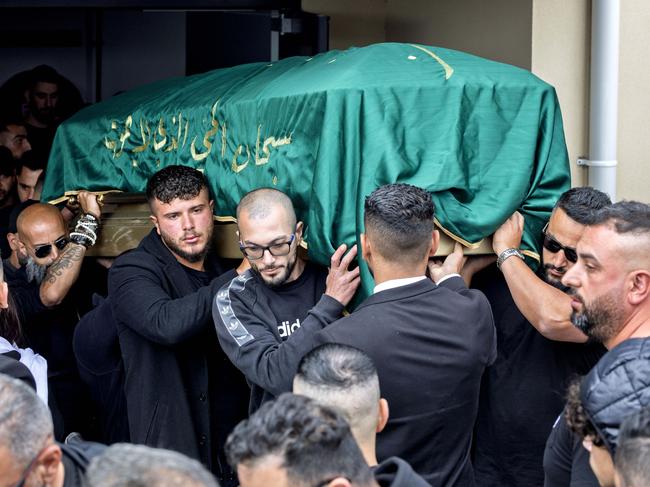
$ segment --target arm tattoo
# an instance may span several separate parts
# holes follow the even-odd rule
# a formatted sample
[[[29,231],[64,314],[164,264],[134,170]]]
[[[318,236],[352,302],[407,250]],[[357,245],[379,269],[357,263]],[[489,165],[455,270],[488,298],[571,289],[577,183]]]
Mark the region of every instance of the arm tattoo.
[[[49,266],[45,277],[45,281],[52,286],[56,281],[56,280],[64,275],[68,269],[72,267],[74,262],[82,261],[85,253],[85,249],[82,245],[72,244],[68,244],[57,260]]]

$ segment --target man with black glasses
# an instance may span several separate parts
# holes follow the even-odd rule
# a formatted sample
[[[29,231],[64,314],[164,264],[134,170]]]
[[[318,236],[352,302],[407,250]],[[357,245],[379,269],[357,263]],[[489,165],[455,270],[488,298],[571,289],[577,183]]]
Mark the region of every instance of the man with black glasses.
[[[220,344],[230,359],[245,375],[251,387],[250,412],[254,411],[265,401],[292,389],[292,381],[301,357],[314,347],[313,337],[316,332],[340,317],[344,307],[352,298],[359,284],[359,269],[347,270],[356,255],[356,245],[344,256],[347,246],[341,245],[332,256],[330,270],[307,261],[298,254],[303,234],[303,223],[297,220],[292,202],[287,195],[275,189],[262,188],[251,192],[243,197],[237,208],[238,230],[241,249],[251,268],[223,286],[215,296],[213,304],[213,315]]]
[[[601,344],[586,343],[587,337],[571,323],[571,300],[560,280],[577,260],[576,245],[593,212],[611,203],[608,195],[589,187],[571,188],[561,195],[541,236],[543,240],[542,259],[539,271],[536,275],[527,265],[518,249],[523,231],[524,219],[518,212],[513,215],[494,233],[493,248],[498,257],[499,271],[494,267],[475,276],[472,285],[483,290],[491,304],[497,330],[497,360],[483,375],[475,435],[474,466],[477,486],[542,486],[544,482],[542,464],[545,442],[564,404],[564,393],[571,375],[587,373],[605,351]]]

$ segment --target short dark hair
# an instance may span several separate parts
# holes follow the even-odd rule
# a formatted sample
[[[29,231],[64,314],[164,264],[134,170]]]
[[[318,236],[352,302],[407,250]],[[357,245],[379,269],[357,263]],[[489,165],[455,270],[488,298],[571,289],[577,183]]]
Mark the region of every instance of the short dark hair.
[[[623,482],[623,487],[650,485],[650,409],[643,409],[627,417],[621,425],[618,441],[618,446],[615,457],[615,466]]]
[[[290,481],[298,485],[315,485],[333,477],[341,476],[358,485],[369,485],[372,481],[372,474],[343,417],[334,409],[321,405],[307,397],[286,393],[280,396],[274,401],[266,403],[247,420],[242,421],[233,431],[226,442],[226,452],[230,463],[235,469],[239,464],[254,467],[257,462],[267,457],[276,457],[280,459]]]
[[[299,363],[297,373],[301,380],[314,386],[334,388],[347,389],[370,380],[377,378],[377,370],[371,358],[358,348],[341,344],[330,343],[319,346],[304,356]]]
[[[18,115],[13,116],[9,114],[0,115],[0,132],[5,132],[9,130],[8,127],[11,125],[25,127],[25,123],[23,119],[17,116]]]
[[[208,183],[203,173],[192,167],[179,165],[170,165],[155,173],[149,180],[146,187],[146,197],[150,205],[154,198],[166,204],[170,203],[174,199],[188,200],[197,197],[203,189],[209,190]]]
[[[62,76],[52,67],[48,65],[43,64],[35,67],[30,70],[27,75],[27,86],[30,90],[34,88],[35,84],[39,82],[50,83],[60,85]]]
[[[15,167],[15,174],[19,176],[22,172],[22,169],[25,167],[33,171],[41,170],[45,170],[47,165],[47,154],[43,151],[32,149],[25,152],[20,159],[16,160]],[[39,179],[43,179],[44,175],[43,173]]]
[[[637,235],[650,233],[650,205],[641,202],[633,201],[621,201],[604,208],[595,213],[590,224],[597,225],[608,223],[612,223],[615,231],[619,234],[631,233]]]
[[[573,379],[570,383],[567,389],[567,400],[564,413],[566,422],[568,427],[572,431],[581,439],[591,437],[596,445],[602,445],[604,442],[591,421],[587,412],[585,409],[581,399],[581,386],[584,378],[579,377]]]
[[[381,186],[365,198],[364,219],[367,234],[373,236],[372,242],[381,255],[392,260],[403,260],[410,263],[417,261],[423,258],[430,243],[433,230],[434,206],[430,193],[423,189],[407,184],[396,183]]]
[[[568,190],[562,194],[555,205],[554,209],[560,208],[573,220],[581,225],[585,225],[589,224],[595,211],[599,210],[604,207],[611,205],[611,198],[605,193],[592,187],[586,187],[575,187]]]

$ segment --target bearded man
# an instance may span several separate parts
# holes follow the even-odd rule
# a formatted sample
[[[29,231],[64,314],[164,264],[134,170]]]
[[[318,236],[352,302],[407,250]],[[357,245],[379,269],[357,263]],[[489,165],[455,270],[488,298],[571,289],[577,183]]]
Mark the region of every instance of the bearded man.
[[[63,418],[63,431],[60,436],[75,431],[86,433],[90,423],[89,399],[79,379],[72,349],[72,336],[80,314],[81,290],[77,284],[86,252],[96,241],[101,210],[94,195],[81,191],[78,197],[82,210],[82,214],[74,231],[69,233],[59,210],[52,205],[33,202],[26,202],[16,208],[15,228],[9,235],[9,241],[12,251],[11,257],[5,261],[6,278],[29,347],[47,359],[50,392]]]
[[[245,416],[249,392],[243,377],[230,363],[218,346],[211,318],[211,300],[220,287],[238,274],[228,268],[211,250],[213,227],[213,205],[206,180],[201,172],[187,166],[171,165],[157,172],[148,181],[146,193],[155,227],[137,248],[119,257],[112,266],[109,275],[109,297],[116,322],[125,373],[125,393],[131,442],[175,450],[200,461],[214,472],[222,486],[236,485],[234,474],[228,467],[222,448],[230,431]]]
[[[291,390],[293,379],[300,359],[315,346],[314,336],[318,331],[341,316],[344,307],[352,298],[360,282],[358,268],[348,271],[348,266],[356,255],[356,245],[344,256],[346,245],[341,245],[332,256],[330,270],[305,260],[298,252],[303,234],[303,223],[298,221],[291,200],[281,191],[270,188],[260,188],[242,197],[237,209],[238,229],[241,250],[250,266],[249,270],[223,286],[214,298],[213,314],[219,342],[230,359],[245,375],[251,386],[250,412],[254,411],[264,402]]]

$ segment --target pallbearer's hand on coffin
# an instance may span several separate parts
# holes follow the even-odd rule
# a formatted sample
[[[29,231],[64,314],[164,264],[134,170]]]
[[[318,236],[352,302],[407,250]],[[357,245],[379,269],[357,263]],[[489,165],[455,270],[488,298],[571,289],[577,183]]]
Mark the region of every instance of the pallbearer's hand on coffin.
[[[496,231],[494,234],[492,243],[493,249],[496,255],[500,255],[504,251],[511,248],[519,249],[524,229],[524,217],[516,210]]]
[[[101,215],[101,209],[99,204],[97,200],[97,195],[94,194],[87,191],[80,191],[77,196],[78,201],[82,211],[86,213],[90,214],[99,219]]]
[[[457,241],[454,246],[454,251],[447,256],[442,262],[438,259],[429,260],[428,265],[428,271],[431,278],[434,282],[437,282],[444,277],[451,274],[460,274],[463,267],[467,259],[464,255],[462,246]]]
[[[331,258],[331,263],[326,283],[326,287],[325,294],[335,299],[345,306],[350,302],[360,284],[359,267],[349,270],[349,266],[357,255],[357,247],[355,244],[345,256],[344,254],[348,247],[343,243],[334,253]]]

